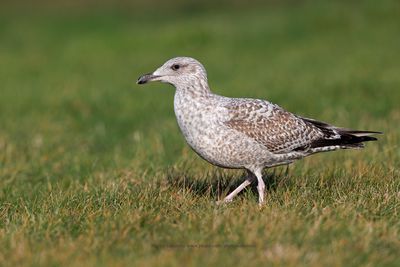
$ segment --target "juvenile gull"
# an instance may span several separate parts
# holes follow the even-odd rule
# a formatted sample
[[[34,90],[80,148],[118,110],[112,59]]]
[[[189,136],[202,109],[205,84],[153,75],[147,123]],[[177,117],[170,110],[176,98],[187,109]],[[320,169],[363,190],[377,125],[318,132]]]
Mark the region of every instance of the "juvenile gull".
[[[378,140],[370,135],[380,133],[378,132],[352,130],[338,127],[325,123],[293,114],[276,105],[264,100],[245,98],[230,98],[217,95],[211,92],[208,84],[206,71],[201,63],[191,57],[177,57],[169,60],[154,72],[139,77],[137,84],[144,84],[151,81],[159,81],[173,85],[176,89],[174,100],[174,109],[178,124],[187,142],[192,149],[205,160],[214,165],[227,168],[247,169],[248,176],[240,186],[224,198],[224,202],[229,202],[248,185],[257,180],[258,184],[259,204],[263,205],[265,186],[262,175],[263,169],[280,165],[289,164],[296,160],[315,153],[341,149],[360,148],[364,147],[363,142]]]

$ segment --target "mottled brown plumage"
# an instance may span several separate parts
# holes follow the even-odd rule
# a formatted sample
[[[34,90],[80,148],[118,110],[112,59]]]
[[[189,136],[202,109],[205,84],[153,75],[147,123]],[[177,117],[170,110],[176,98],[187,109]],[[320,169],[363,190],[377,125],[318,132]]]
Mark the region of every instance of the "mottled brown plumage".
[[[311,141],[323,137],[324,133],[312,124],[307,123],[302,119],[284,110],[278,106],[265,103],[266,102],[255,102],[235,105],[234,104],[227,107],[233,115],[231,119],[225,122],[227,126],[243,133],[266,147],[270,152],[278,153],[289,152],[307,144]]]

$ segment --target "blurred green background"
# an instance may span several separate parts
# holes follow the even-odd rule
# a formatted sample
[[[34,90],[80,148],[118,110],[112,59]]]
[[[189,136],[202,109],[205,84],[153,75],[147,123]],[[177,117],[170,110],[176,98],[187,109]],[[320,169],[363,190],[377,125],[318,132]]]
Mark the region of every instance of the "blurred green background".
[[[333,265],[384,264],[398,265],[399,233],[398,208],[400,151],[398,147],[400,112],[400,1],[222,1],[215,3],[211,1],[38,1],[2,1],[0,11],[0,264],[23,265],[128,265],[132,264],[191,265],[234,263],[253,264],[316,265],[322,262]],[[152,71],[168,59],[176,56],[192,56],[205,65],[212,91],[226,96],[264,98],[300,115],[334,123],[339,126],[386,132],[380,141],[359,152],[338,152],[309,159],[297,164],[292,171],[293,180],[273,193],[269,203],[275,208],[257,217],[256,196],[250,193],[223,211],[211,204],[220,195],[215,190],[216,177],[220,178],[222,187],[227,187],[232,179],[240,182],[241,172],[215,170],[191,152],[178,130],[173,112],[173,88],[162,83],[142,87],[135,84],[138,75]],[[327,231],[325,239],[302,240],[318,218],[306,216],[314,206],[319,211],[337,204],[339,208],[351,207],[347,214],[357,217],[361,208],[372,219],[359,227],[372,230],[375,242],[363,240],[363,230],[354,244],[348,231]],[[259,253],[234,250],[238,257],[229,257],[226,250],[209,252],[196,250],[192,260],[177,250],[154,250],[150,245],[158,242],[205,243],[232,242],[280,244],[275,250]],[[355,188],[342,183],[313,198],[303,193],[327,179],[365,176]],[[194,186],[200,182],[209,194],[196,194],[196,189],[170,185],[171,180],[190,178]],[[234,209],[234,216],[251,220],[261,235],[246,239],[246,221],[239,223],[231,216]],[[275,222],[281,235],[263,235],[273,214],[283,219]],[[306,227],[293,234],[284,214],[292,216]],[[331,216],[332,225],[354,226],[352,221]],[[285,206],[285,191],[304,206]],[[216,229],[206,226],[217,217],[225,219],[227,223]],[[342,194],[361,197],[340,205],[336,202]],[[373,197],[382,197],[386,191],[391,201],[385,204]],[[175,231],[188,233],[175,240],[171,234]],[[373,242],[369,246],[359,247],[357,242]],[[306,175],[312,184],[301,184]],[[179,213],[175,205],[177,201],[181,205]],[[181,202],[174,197],[182,193]],[[285,259],[282,254],[295,255]],[[348,235],[351,241],[342,241]],[[338,256],[332,259],[332,250]]]

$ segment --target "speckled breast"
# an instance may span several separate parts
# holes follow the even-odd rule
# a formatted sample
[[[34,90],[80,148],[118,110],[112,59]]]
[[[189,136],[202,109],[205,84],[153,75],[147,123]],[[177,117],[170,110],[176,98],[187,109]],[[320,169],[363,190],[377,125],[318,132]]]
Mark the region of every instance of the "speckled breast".
[[[183,94],[175,93],[174,108],[178,124],[187,142],[194,151],[207,161],[218,166],[228,168],[242,168],[252,161],[249,149],[253,145],[245,138],[239,133],[230,129],[223,124],[223,119],[227,112],[225,108],[220,106],[211,99],[194,98]]]

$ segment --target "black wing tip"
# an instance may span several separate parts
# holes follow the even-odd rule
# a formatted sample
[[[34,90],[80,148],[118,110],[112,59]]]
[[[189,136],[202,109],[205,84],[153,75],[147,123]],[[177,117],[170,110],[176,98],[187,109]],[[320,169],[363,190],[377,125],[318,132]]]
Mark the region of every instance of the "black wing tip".
[[[364,137],[359,137],[360,142],[375,141],[379,140],[378,139],[374,137],[368,136],[362,136]]]
[[[364,146],[364,142],[375,141],[379,140],[375,137],[369,136],[365,134],[370,134],[372,133],[367,133],[364,131],[358,131],[358,134],[363,134],[365,135],[357,136],[356,134],[352,134],[351,131],[339,131],[340,137],[341,138],[333,139],[323,139],[325,138],[315,140],[312,142],[310,147],[313,148],[323,147],[330,146],[343,146],[343,148],[363,148]]]
[[[359,137],[363,136],[367,136],[377,134],[385,134],[381,131],[375,131],[355,130],[347,128],[337,127],[325,122],[312,119],[308,118],[300,117],[301,119],[307,123],[309,123],[318,128],[324,132],[328,134],[336,131],[338,133],[342,135],[348,134],[353,135]]]
[[[308,149],[311,148],[317,148],[331,146],[339,146],[342,148],[363,148],[364,146],[363,142],[374,141],[379,140],[375,137],[370,135],[383,134],[383,132],[379,131],[371,131],[355,130],[337,127],[327,123],[307,118],[301,118],[307,123],[311,124],[319,129],[325,136],[320,139],[315,140],[308,145]],[[305,149],[305,147],[300,147],[299,150]]]

